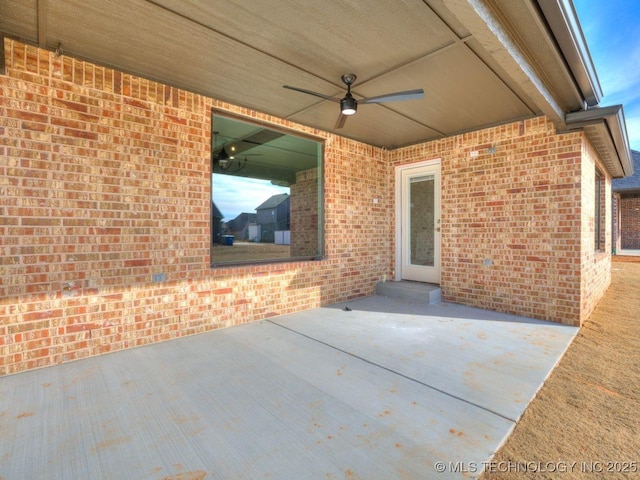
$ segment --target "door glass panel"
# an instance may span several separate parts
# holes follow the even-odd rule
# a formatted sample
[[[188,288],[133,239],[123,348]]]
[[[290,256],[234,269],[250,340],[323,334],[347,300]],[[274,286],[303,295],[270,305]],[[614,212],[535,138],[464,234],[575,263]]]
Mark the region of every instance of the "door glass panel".
[[[435,244],[434,231],[434,222],[435,204],[434,193],[435,179],[434,175],[424,175],[422,176],[410,178],[409,190],[410,200],[409,226],[410,240],[410,262],[413,265],[428,266],[434,266],[434,248]]]

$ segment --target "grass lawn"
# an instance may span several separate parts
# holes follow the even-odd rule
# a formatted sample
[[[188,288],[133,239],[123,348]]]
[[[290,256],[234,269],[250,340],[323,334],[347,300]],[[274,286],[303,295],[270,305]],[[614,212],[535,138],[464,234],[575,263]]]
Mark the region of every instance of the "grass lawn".
[[[288,258],[290,257],[290,245],[277,245],[272,243],[234,242],[233,246],[214,244],[212,254],[212,262],[229,262],[251,260],[258,260]]]

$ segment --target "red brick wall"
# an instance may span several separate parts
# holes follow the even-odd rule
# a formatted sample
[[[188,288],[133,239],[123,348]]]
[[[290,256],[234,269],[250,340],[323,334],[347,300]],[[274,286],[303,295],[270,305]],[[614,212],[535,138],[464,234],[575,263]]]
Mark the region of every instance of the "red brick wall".
[[[382,201],[372,212],[370,198],[388,196],[388,167],[382,150],[156,83],[5,40],[6,74],[0,81],[0,375],[48,365],[288,313],[373,293],[375,283],[388,273],[389,230],[380,231],[378,219],[388,217],[390,207]],[[326,203],[326,260],[214,269],[209,268],[209,185],[210,109],[214,107],[312,135],[325,137]],[[165,274],[166,282],[152,283],[153,274]],[[356,232],[361,232],[356,245],[345,240]]]
[[[621,224],[622,228],[621,235],[621,243],[623,249],[640,249],[640,194],[622,194],[620,198]]]
[[[584,319],[582,296],[581,254],[583,243],[581,208],[582,194],[582,154],[583,136],[579,133],[556,135],[553,125],[543,117],[445,139],[390,152],[393,165],[399,165],[424,160],[440,158],[442,167],[442,268],[441,285],[444,299],[494,310],[577,325]],[[603,265],[597,265],[588,274],[589,278],[596,276]],[[593,249],[593,230],[590,244]]]
[[[301,256],[313,256],[317,254],[318,248],[318,225],[319,219],[318,178],[318,169],[312,169],[296,173],[296,182],[290,186],[290,190],[291,200],[290,204],[291,232],[291,243],[290,252],[292,257]]]
[[[442,158],[442,288],[446,300],[576,325],[589,313],[607,281],[606,256],[595,256],[586,238],[593,242],[589,213],[580,207],[591,187],[584,183],[597,160],[580,133],[558,135],[544,117],[492,128],[390,152],[194,94],[6,40],[7,74],[0,78],[0,375],[6,374],[316,307],[373,293],[376,281],[394,276],[394,165],[436,158]],[[324,139],[325,260],[211,269],[209,265],[210,109],[214,107]],[[599,291],[586,299],[586,289],[593,284]],[[166,281],[153,283],[153,274],[165,274]]]
[[[595,150],[588,140],[582,139],[581,183],[582,187],[581,230],[580,268],[581,296],[580,320],[584,321],[591,314],[597,303],[610,285],[611,279],[611,230],[612,226],[611,211],[611,177],[604,172],[606,171]],[[601,212],[602,220],[601,249],[596,248],[596,234],[595,221],[597,213],[595,196],[596,170],[603,175],[604,189],[600,192],[601,198]]]

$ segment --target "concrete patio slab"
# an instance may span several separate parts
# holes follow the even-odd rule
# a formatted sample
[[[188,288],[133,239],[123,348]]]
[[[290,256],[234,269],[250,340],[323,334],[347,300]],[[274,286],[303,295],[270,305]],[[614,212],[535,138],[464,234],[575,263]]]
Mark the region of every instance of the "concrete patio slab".
[[[572,327],[448,303],[426,306],[422,303],[401,301],[381,296],[373,296],[353,302],[348,302],[321,309],[322,315],[315,310],[277,318],[274,322],[412,379],[505,417],[513,422],[517,420],[577,331]]]
[[[6,377],[0,379],[0,478],[243,479],[315,479],[468,478],[498,448],[517,418],[577,332],[575,328],[446,304],[432,306],[404,303],[382,297],[370,297],[351,302]]]

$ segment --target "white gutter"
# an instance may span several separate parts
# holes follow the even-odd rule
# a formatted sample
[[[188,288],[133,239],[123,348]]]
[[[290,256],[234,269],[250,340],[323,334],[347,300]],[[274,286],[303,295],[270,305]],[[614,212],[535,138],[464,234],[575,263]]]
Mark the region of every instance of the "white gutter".
[[[627,135],[626,124],[622,105],[598,107],[603,95],[602,89],[582,30],[572,0],[536,0],[549,27],[584,100],[583,110],[565,114],[565,123],[568,130],[583,130],[591,141],[614,178],[628,176],[633,173],[633,164]]]
[[[593,62],[572,1],[568,0],[536,0],[551,30],[580,91],[586,104],[583,108],[593,107],[599,104],[602,98],[603,94]]]
[[[614,178],[629,176],[633,174],[633,163],[627,135],[626,123],[622,104],[608,107],[598,107],[576,112],[568,113],[565,118],[568,130],[584,130],[591,140]],[[615,158],[611,158],[613,152]]]

